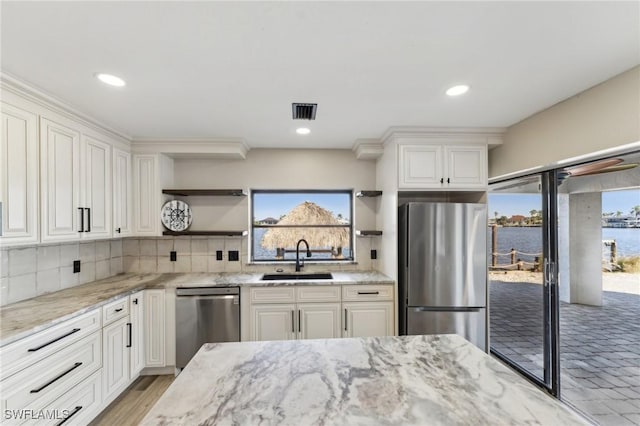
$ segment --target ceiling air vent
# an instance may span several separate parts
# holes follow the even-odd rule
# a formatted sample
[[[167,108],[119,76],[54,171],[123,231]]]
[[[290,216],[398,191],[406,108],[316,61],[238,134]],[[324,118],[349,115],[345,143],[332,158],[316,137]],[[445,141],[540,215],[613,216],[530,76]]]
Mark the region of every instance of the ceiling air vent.
[[[310,120],[315,120],[317,108],[317,104],[307,103],[293,103],[292,106],[293,119]]]

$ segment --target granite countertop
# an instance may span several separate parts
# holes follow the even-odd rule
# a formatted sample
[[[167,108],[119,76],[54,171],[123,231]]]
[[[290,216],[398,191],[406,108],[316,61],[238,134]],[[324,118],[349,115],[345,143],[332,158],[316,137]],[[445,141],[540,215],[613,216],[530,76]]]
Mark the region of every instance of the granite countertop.
[[[142,421],[142,425],[214,424],[309,425],[315,424],[334,425],[423,424],[434,425],[496,425],[517,424],[540,425],[584,425],[589,423],[514,372],[457,335],[434,335],[430,336],[415,336],[205,344]]]
[[[334,280],[305,280],[261,281],[262,273],[178,273],[156,274],[122,274],[105,279],[0,307],[0,347],[106,304],[116,299],[143,289],[172,288],[184,286],[230,286],[322,285],[367,284],[393,284],[393,280],[383,274],[374,271],[370,272],[332,272]]]

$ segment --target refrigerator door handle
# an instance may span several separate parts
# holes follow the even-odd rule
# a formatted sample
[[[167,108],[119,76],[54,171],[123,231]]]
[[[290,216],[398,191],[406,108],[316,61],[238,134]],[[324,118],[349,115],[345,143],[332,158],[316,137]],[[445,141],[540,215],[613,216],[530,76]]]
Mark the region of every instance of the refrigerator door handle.
[[[409,307],[409,309],[418,312],[476,312],[482,309],[486,309],[483,307]]]

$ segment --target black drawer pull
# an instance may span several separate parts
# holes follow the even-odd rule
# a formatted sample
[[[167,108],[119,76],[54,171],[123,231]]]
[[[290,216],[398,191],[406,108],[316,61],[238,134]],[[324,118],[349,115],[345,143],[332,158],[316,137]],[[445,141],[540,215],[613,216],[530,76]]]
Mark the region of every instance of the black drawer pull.
[[[125,346],[128,348],[132,347],[132,323],[128,322],[130,323],[127,323],[128,331],[128,344]]]
[[[357,291],[358,295],[379,295],[379,291]]]
[[[87,229],[84,231],[87,232],[91,232],[91,208],[86,208],[87,212]]]
[[[82,362],[76,362],[73,366],[50,381],[45,384],[39,388],[34,390],[31,390],[30,393],[38,393],[55,382],[71,372],[82,365]]]
[[[55,425],[58,426],[62,425],[65,423],[73,416],[79,412],[83,407],[81,406],[76,406],[75,408],[68,416],[58,423]]]
[[[80,207],[78,207],[78,210],[80,210],[80,224],[78,232],[84,232],[84,208]]]
[[[120,312],[124,309],[122,308],[119,308],[115,309],[115,312]]]
[[[347,331],[347,310],[345,307],[344,312],[344,330]]]
[[[80,328],[74,328],[73,330],[61,336],[42,345],[35,348],[28,349],[28,352],[34,352],[39,350],[58,341],[75,333],[81,330]]]

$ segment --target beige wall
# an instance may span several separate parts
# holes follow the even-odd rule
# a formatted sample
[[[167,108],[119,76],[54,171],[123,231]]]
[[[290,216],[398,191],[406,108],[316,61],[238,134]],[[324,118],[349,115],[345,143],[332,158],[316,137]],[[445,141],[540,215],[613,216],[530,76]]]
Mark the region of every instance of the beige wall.
[[[630,70],[532,116],[510,127],[507,131],[503,145],[490,151],[489,158],[489,177],[495,177],[536,167],[551,165],[558,161],[640,141],[640,66]]]
[[[174,163],[174,188],[241,188],[246,190],[253,189],[347,189],[360,190],[375,189],[376,178],[375,161],[358,161],[351,150],[267,149],[255,149],[248,152],[246,160],[184,159],[176,159]],[[225,230],[248,230],[250,221],[250,197],[189,197],[188,201],[194,213],[193,223],[190,229]],[[375,229],[376,221],[376,204],[370,200],[354,198],[354,229]],[[370,248],[377,248],[376,238],[356,238],[356,254],[360,269],[375,268],[375,263],[370,260]],[[243,255],[247,255],[246,242],[244,238]]]

